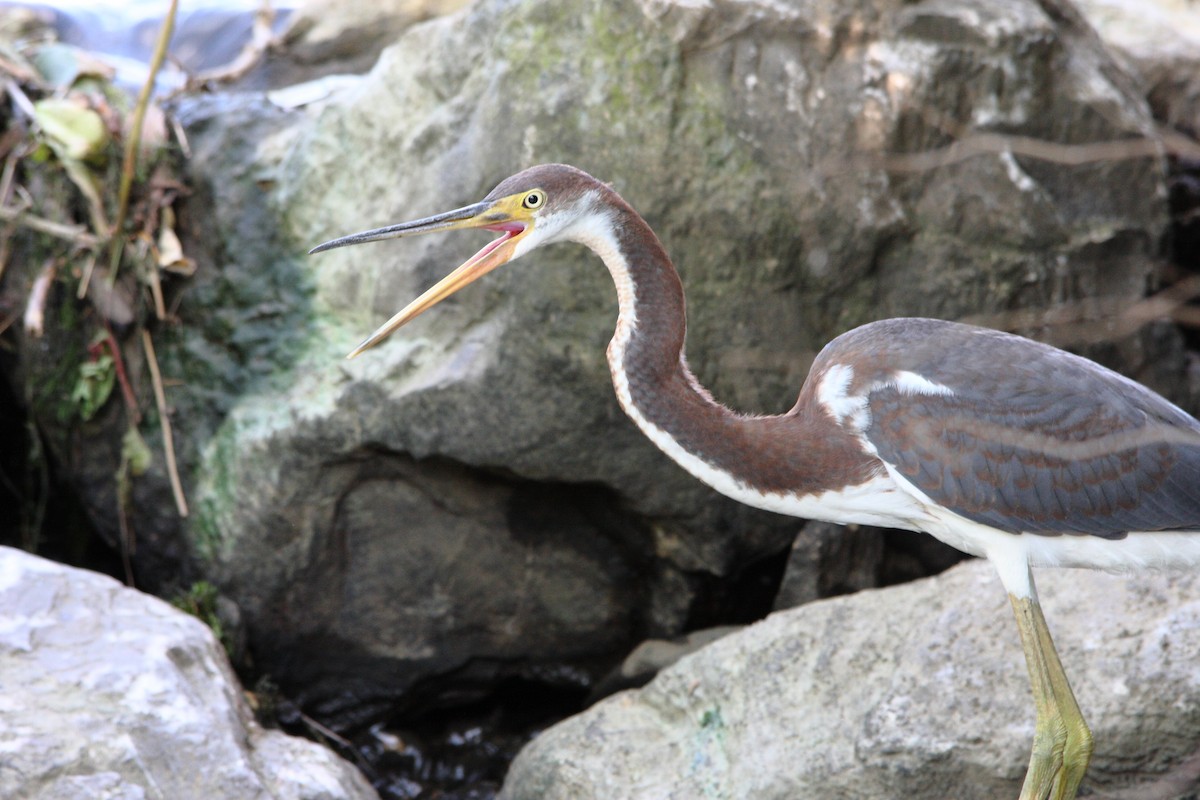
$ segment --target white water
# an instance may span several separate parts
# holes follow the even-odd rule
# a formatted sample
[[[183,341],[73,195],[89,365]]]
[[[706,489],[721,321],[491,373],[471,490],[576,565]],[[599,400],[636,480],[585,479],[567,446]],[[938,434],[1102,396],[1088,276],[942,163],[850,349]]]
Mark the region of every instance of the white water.
[[[1,5],[40,9],[52,15],[61,41],[87,50],[118,70],[117,83],[128,86],[140,86],[146,78],[146,65],[151,56],[168,4],[166,0],[53,0],[45,3],[5,2]],[[254,16],[261,0],[180,0],[170,51],[172,60],[190,73],[213,69],[233,61],[249,39]],[[270,4],[276,13],[275,30],[280,31],[296,0],[276,0]],[[169,65],[160,79],[160,88],[172,88],[182,82],[183,76],[174,65]]]

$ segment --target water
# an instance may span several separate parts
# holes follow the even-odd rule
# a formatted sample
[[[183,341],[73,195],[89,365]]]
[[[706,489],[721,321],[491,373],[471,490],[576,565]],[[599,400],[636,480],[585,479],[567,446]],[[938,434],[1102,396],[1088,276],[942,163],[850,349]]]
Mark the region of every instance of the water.
[[[168,7],[166,0],[131,0],[124,2],[109,0],[58,0],[50,4],[5,2],[0,5],[36,9],[50,16],[61,41],[77,46],[98,56],[117,70],[117,83],[126,86],[140,86],[146,80],[147,68]],[[179,5],[169,59],[160,76],[160,89],[173,89],[181,86],[187,75],[212,70],[232,62],[250,40],[255,14],[261,4],[252,0],[183,0]],[[285,27],[295,3],[285,2],[271,5],[276,14],[272,29],[278,35]]]

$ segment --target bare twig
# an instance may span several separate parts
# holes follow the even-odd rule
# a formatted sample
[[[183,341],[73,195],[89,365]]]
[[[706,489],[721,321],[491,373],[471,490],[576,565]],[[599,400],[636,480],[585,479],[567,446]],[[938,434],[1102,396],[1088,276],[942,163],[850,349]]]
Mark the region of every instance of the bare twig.
[[[145,279],[150,289],[154,305],[156,318],[160,320],[166,319],[166,312],[161,280],[159,273],[160,267],[157,251],[152,242],[146,241],[146,249],[153,253],[155,257],[146,260],[146,272]]]
[[[0,205],[7,205],[11,196],[16,166],[24,154],[19,148],[13,148],[6,156],[3,173],[0,177]]]
[[[82,247],[93,248],[99,246],[100,240],[81,225],[69,225],[52,221],[26,212],[24,208],[18,206],[14,207],[0,206],[0,220],[15,222],[20,225],[45,234],[70,241]]]
[[[91,250],[88,254],[79,284],[77,292],[77,298],[82,299],[86,296],[93,272],[99,256],[95,250]]]
[[[1187,324],[1189,319],[1196,319],[1195,313],[1200,310],[1186,306],[1190,301],[1200,296],[1200,275],[1191,275],[1164,289],[1132,305],[1123,312],[1122,317],[1125,322],[1135,328],[1156,319],[1171,318]]]
[[[21,82],[27,84],[40,83],[41,79],[36,73],[15,61],[4,56],[0,56],[0,73],[4,73]]]
[[[178,471],[164,389],[151,336],[145,328],[141,332],[162,429],[168,472],[178,512],[181,517],[188,517],[189,511]]]
[[[5,89],[16,107],[30,120],[35,120],[35,112],[33,103],[15,80],[9,78],[4,81]]]
[[[1155,130],[1154,135],[1098,142],[1064,143],[1013,134],[974,130],[966,123],[928,107],[919,107],[917,112],[928,126],[950,137],[953,141],[944,147],[914,153],[865,153],[872,166],[894,172],[909,173],[923,172],[956,163],[978,155],[1006,153],[1069,166],[1077,166],[1106,161],[1118,161],[1169,155],[1200,158],[1200,142],[1175,130],[1160,126]]]
[[[1200,308],[1188,305],[1190,301],[1200,296],[1200,276],[1190,276],[1150,296],[1130,305],[1127,296],[1116,295],[1087,298],[1047,308],[1031,308],[988,314],[972,315],[961,320],[986,327],[1015,331],[1035,329],[1047,329],[1042,339],[1058,346],[1071,346],[1117,340],[1130,335],[1149,322],[1161,319],[1170,319],[1181,325],[1200,326]]]
[[[184,128],[177,118],[173,114],[169,118],[169,122],[175,135],[176,141],[179,143],[180,149],[185,159],[190,159],[192,154],[189,141]]]
[[[166,310],[161,281],[157,265],[152,263],[147,271],[147,279],[154,305],[156,318],[161,321],[166,319]]]
[[[149,67],[146,80],[139,93],[130,128],[125,144],[119,188],[116,217],[112,230],[109,271],[109,281],[115,283],[124,244],[124,237],[121,232],[127,216],[129,200],[141,139],[143,123],[157,77],[166,56],[168,46],[172,36],[178,7],[178,0],[171,0],[170,5],[159,34]]]
[[[300,716],[305,725],[330,740],[337,743],[350,750],[354,750],[352,743],[329,728],[301,711]]]
[[[136,538],[129,520],[128,508],[131,503],[130,466],[127,460],[123,459],[118,471],[117,486],[117,510],[120,541],[120,550],[126,585],[131,587],[135,585],[131,558],[136,549]]]
[[[1169,129],[1160,129],[1160,133],[1165,149],[1170,155],[1191,158],[1200,158],[1200,143],[1194,138]]]
[[[1200,143],[1173,131],[1160,129],[1158,137],[1068,144],[1015,135],[986,132],[969,132],[945,147],[914,153],[891,153],[871,154],[867,156],[873,165],[891,172],[914,173],[927,171],[957,163],[978,155],[1007,153],[1068,166],[1080,166],[1093,163],[1159,157],[1168,154],[1200,159]]]
[[[8,207],[11,198],[16,167],[22,155],[20,149],[14,147],[7,155],[2,175],[0,175],[0,207]],[[0,277],[2,277],[6,269],[11,249],[11,239],[15,223],[11,222],[3,226],[3,230],[0,234]]]
[[[358,748],[354,747],[352,743],[329,728],[306,714],[299,712],[300,719],[310,730],[327,739],[341,746],[347,752],[353,755],[358,764],[369,772],[371,768],[366,762]]]
[[[28,463],[35,474],[30,477],[31,484],[36,479],[37,487],[33,493],[36,498],[31,515],[22,515],[22,538],[25,549],[29,552],[38,552],[38,543],[44,524],[49,498],[49,467],[42,440],[36,424],[31,418],[26,422],[27,438],[29,445]]]
[[[915,173],[928,171],[960,162],[978,155],[1009,153],[1066,165],[1075,166],[1090,163],[1162,155],[1164,147],[1160,141],[1145,139],[1073,144],[1065,144],[1026,137],[976,131],[942,148],[913,153],[889,153],[878,156],[878,165],[891,172]]]
[[[102,337],[89,348],[89,352],[98,355],[100,348],[106,348],[110,353],[117,382],[121,388],[124,401],[133,424],[139,423],[141,419],[141,414],[137,404],[136,396],[126,370],[120,348],[106,320],[104,324],[106,336]]]

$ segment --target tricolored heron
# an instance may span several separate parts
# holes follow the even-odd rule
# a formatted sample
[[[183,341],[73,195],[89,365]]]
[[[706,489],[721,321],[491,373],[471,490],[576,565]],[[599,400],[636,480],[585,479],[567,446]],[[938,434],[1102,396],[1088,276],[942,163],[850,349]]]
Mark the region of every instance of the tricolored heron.
[[[727,496],[750,505],[803,518],[923,531],[995,565],[1015,612],[1036,705],[1035,741],[1020,800],[1073,799],[1091,758],[1092,738],[1059,660],[1037,598],[1030,566],[1064,566],[1116,570],[1200,565],[1200,423],[1155,393],[1089,360],[1015,335],[933,319],[891,319],[867,324],[837,337],[819,353],[791,411],[775,416],[744,416],[722,406],[698,383],[684,359],[685,300],[677,271],[652,229],[612,188],[572,166],[543,164],[507,178],[477,204],[425,218],[335,239],[310,251],[436,231],[479,227],[501,235],[385,323],[349,354],[353,358],[435,304],[491,270],[548,243],[578,241],[600,256],[615,281],[619,303],[617,328],[606,353],[620,406],[654,443],[690,473]]]

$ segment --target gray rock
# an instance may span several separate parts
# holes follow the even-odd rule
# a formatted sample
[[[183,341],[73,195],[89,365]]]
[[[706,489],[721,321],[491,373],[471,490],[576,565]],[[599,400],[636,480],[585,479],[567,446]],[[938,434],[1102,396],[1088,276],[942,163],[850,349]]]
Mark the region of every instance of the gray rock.
[[[638,644],[615,669],[598,682],[592,694],[595,700],[624,689],[639,687],[650,681],[661,670],[675,663],[683,657],[738,629],[738,626],[721,626],[693,631],[673,639],[649,639]]]
[[[1035,715],[1016,629],[1006,596],[989,564],[973,560],[933,579],[814,603],[774,615],[680,660],[643,689],[617,695],[539,735],[514,761],[500,800],[662,800],[706,797],[788,800],[807,797],[863,800],[900,797],[968,800],[1017,796],[1027,763]],[[1161,800],[1194,796],[1200,775],[1194,755],[1200,747],[1200,624],[1200,578],[1194,575],[1113,576],[1089,571],[1040,571],[1043,604],[1067,672],[1095,735],[1096,753],[1083,787],[1101,796]]]
[[[879,586],[885,553],[884,535],[880,529],[860,526],[845,526],[821,522],[809,522],[793,542],[784,575],[774,602],[774,610],[788,608],[818,599]]]
[[[360,73],[370,70],[383,49],[396,41],[405,30],[418,22],[454,11],[466,5],[467,0],[306,0],[298,3],[289,17],[282,44],[272,53],[265,67],[267,81],[275,87],[337,72]]]
[[[0,605],[5,611],[0,629],[0,797],[38,800],[208,800],[215,798],[278,800],[365,800],[378,797],[357,770],[321,745],[260,727],[253,718],[221,647],[204,624],[159,600],[124,587],[108,577],[56,564],[9,548],[0,548]]]
[[[688,360],[718,397],[741,410],[782,411],[792,404],[814,353],[836,333],[874,318],[910,314],[951,317],[1027,308],[1023,331],[1055,338],[1043,312],[1097,300],[1134,301],[1152,281],[1166,218],[1160,163],[1150,159],[1071,164],[995,151],[916,171],[899,171],[894,154],[935,152],[973,130],[1074,144],[1142,136],[1153,130],[1145,104],[1097,40],[1052,2],[732,2],[482,2],[408,30],[353,87],[325,103],[285,110],[254,94],[181,98],[178,109],[193,149],[194,193],[180,226],[199,271],[174,303],[180,322],[155,331],[193,517],[176,519],[161,459],[134,483],[130,517],[138,538],[135,569],[150,587],[206,576],[241,607],[251,647],[286,689],[329,703],[389,703],[418,682],[450,674],[558,674],[615,663],[639,638],[677,635],[711,576],[727,576],[749,560],[784,552],[800,524],[723,500],[670,464],[618,410],[603,354],[614,316],[612,288],[599,260],[572,247],[554,248],[491,276],[371,353],[347,364],[341,357],[376,325],[480,244],[464,234],[304,256],[322,239],[475,201],[507,174],[536,161],[570,161],[613,183],[651,222],[679,263],[691,300]],[[114,479],[127,422],[115,403],[85,427],[37,409],[38,428],[112,541],[118,538]],[[1185,401],[1183,352],[1172,328],[1155,326],[1088,352]],[[44,398],[70,361],[48,341],[18,343],[14,396]],[[4,281],[26,281],[41,260],[15,256]],[[135,384],[148,391],[137,336],[127,356]],[[161,452],[158,428],[148,422],[143,432],[153,452]],[[91,333],[71,331],[78,352]]]
[[[895,175],[856,161],[863,150],[920,151],[944,144],[947,132],[915,108],[980,127],[1069,142],[1145,134],[1150,121],[1140,100],[1107,77],[1113,65],[1077,30],[1061,28],[1035,4],[872,7],[717,3],[709,6],[625,3],[583,8],[486,3],[411,30],[354,90],[300,119],[288,115],[284,135],[250,134],[215,105],[191,107],[186,116],[199,150],[224,160],[251,143],[285,213],[280,246],[304,246],[334,235],[467,203],[522,163],[564,159],[612,180],[652,221],[681,265],[693,305],[688,358],[717,395],[744,409],[781,410],[791,404],[812,354],[837,330],[900,312],[940,316],[1096,294],[1138,296],[1145,284],[1165,214],[1157,164],[1120,161],[1073,168],[998,153],[915,175]],[[285,262],[312,293],[299,300],[315,332],[301,343],[290,376],[241,396],[200,457],[196,492],[203,566],[244,609],[250,630],[293,683],[354,672],[359,697],[384,699],[423,677],[481,663],[519,665],[623,651],[631,626],[660,636],[678,632],[694,594],[688,572],[725,573],[747,555],[780,551],[798,525],[724,502],[670,464],[619,414],[602,353],[613,315],[608,277],[595,259],[561,247],[497,274],[370,355],[346,364],[338,359],[364,333],[478,245],[451,236]],[[246,241],[245,266],[270,257],[257,223],[244,233],[247,189],[215,184],[225,240]],[[583,610],[559,584],[511,581],[507,598],[488,576],[528,575],[541,562],[580,577],[597,606]],[[468,540],[440,535],[441,505],[476,532]],[[479,494],[499,471],[529,483]],[[413,553],[454,568],[422,576]],[[629,579],[649,576],[648,604]],[[948,76],[978,75],[960,89]],[[489,553],[477,563],[456,553]]]
[[[774,611],[789,608],[818,599],[906,582],[939,573],[969,556],[929,536],[859,525],[844,526],[814,521],[806,524],[793,543],[773,605]]]
[[[1191,4],[1157,0],[1076,0],[1078,7],[1108,45],[1128,63],[1139,80],[1157,119],[1175,129],[1189,131],[1200,129],[1200,15]]]

